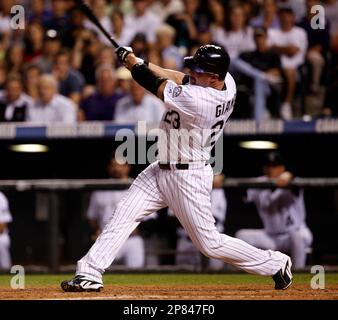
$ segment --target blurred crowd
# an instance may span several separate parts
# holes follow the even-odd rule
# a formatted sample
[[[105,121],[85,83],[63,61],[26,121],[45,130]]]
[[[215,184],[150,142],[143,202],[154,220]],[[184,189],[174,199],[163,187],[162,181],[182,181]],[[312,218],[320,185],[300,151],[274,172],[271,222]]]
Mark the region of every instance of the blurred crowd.
[[[193,54],[200,45],[212,43],[224,46],[230,54],[232,61],[230,71],[237,81],[238,96],[233,118],[254,118],[258,120],[269,118],[281,118],[288,120],[310,114],[315,117],[330,117],[338,114],[338,0],[315,1],[311,0],[210,0],[206,1],[194,0],[88,0],[89,4],[102,24],[121,46],[131,46],[138,56],[166,68],[181,70],[184,56]],[[163,108],[162,103],[132,80],[130,73],[117,61],[112,45],[70,0],[1,0],[0,8],[0,121],[24,121],[45,123],[56,122],[70,123],[95,120],[124,122],[147,121],[154,123],[160,121]],[[11,9],[16,3],[25,7],[25,28],[13,29]],[[325,22],[314,9],[316,5],[321,5],[325,13]]]

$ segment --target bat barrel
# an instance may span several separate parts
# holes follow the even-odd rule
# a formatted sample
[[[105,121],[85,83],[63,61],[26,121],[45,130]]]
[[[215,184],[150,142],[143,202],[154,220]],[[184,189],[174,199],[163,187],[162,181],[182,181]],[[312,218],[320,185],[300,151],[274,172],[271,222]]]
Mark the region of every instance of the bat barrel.
[[[100,30],[112,44],[115,48],[118,48],[119,47],[118,43],[114,40],[113,36],[107,32],[107,31],[102,25],[93,12],[86,3],[82,0],[75,0],[77,6],[86,16],[93,24],[97,26]]]

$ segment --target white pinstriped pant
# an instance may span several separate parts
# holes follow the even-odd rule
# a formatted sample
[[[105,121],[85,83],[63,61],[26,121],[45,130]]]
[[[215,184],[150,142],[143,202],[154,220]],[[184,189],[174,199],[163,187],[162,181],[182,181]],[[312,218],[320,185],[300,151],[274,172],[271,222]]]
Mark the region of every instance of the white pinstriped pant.
[[[103,231],[89,251],[82,259],[78,261],[76,275],[80,274],[95,281],[102,282],[102,274],[112,263],[121,248],[131,233],[145,216],[166,206],[170,207],[188,233],[193,243],[202,253],[211,258],[218,258],[247,272],[257,274],[269,276],[274,275],[279,269],[283,267],[288,257],[277,251],[257,249],[241,240],[219,233],[215,226],[215,220],[211,212],[211,195],[213,176],[212,168],[203,164],[198,168],[186,170],[163,170],[159,168],[158,162],[154,162],[139,174],[125,196],[119,203]]]

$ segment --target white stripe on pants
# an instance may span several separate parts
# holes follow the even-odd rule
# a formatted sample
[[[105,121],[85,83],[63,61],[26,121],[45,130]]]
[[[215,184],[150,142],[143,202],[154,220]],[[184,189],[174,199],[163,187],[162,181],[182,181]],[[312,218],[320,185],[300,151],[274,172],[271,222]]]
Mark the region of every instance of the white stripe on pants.
[[[191,170],[160,170],[157,161],[146,168],[135,180],[125,197],[121,200],[102,233],[87,254],[78,263],[76,274],[84,275],[93,280],[102,282],[102,273],[111,265],[119,250],[131,233],[137,226],[143,217],[168,205],[173,211],[189,235],[194,244],[201,252],[209,257],[220,259],[250,273],[265,275],[274,275],[285,263],[288,256],[276,251],[258,249],[238,239],[230,237],[217,231],[214,218],[211,212],[211,195],[213,173],[210,165]]]

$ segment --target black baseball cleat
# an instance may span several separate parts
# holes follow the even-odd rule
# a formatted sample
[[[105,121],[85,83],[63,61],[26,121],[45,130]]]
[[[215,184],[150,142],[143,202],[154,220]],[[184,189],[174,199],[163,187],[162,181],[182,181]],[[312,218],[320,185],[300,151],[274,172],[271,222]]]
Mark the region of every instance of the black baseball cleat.
[[[103,289],[103,285],[100,283],[88,279],[84,276],[78,275],[73,278],[74,279],[68,280],[66,280],[61,283],[61,287],[63,291],[68,292],[100,292],[101,289]]]
[[[275,282],[275,289],[278,290],[284,290],[288,288],[291,285],[292,281],[292,276],[291,269],[292,263],[290,258],[288,258],[284,267],[282,268],[272,277]]]

